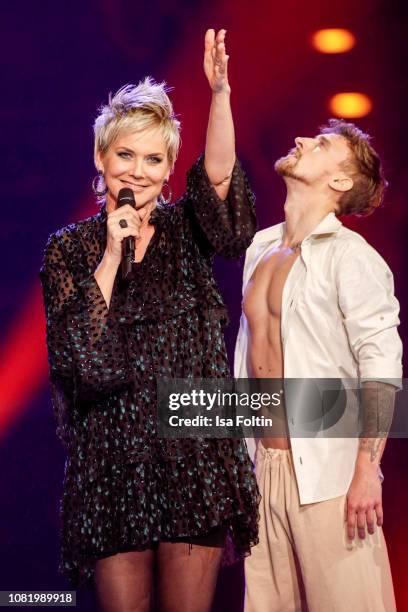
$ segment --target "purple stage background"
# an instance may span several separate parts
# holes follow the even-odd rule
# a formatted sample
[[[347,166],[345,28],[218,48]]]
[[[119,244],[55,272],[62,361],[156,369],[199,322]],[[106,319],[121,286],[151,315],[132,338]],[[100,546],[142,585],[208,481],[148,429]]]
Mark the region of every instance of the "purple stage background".
[[[293,146],[294,136],[311,135],[329,118],[328,98],[339,91],[363,91],[373,100],[373,112],[356,123],[375,136],[374,144],[383,156],[390,185],[385,207],[366,220],[345,219],[345,223],[363,234],[388,262],[395,275],[396,292],[401,304],[401,335],[406,340],[407,328],[408,283],[404,276],[408,183],[405,128],[407,47],[406,42],[406,4],[371,0],[333,0],[329,2],[291,0],[279,4],[268,0],[234,2],[230,0],[133,2],[108,0],[77,2],[3,2],[1,49],[3,62],[1,127],[3,168],[1,242],[2,277],[0,373],[0,480],[2,493],[0,531],[0,590],[57,590],[69,587],[58,573],[58,507],[65,456],[55,436],[48,391],[42,314],[37,275],[45,242],[51,231],[97,211],[90,188],[94,175],[92,123],[97,109],[111,91],[149,75],[174,87],[172,98],[182,123],[183,148],[170,182],[175,196],[183,193],[186,171],[203,149],[210,95],[202,69],[203,36],[207,27],[226,28],[238,153],[249,175],[256,195],[260,229],[282,220],[283,185],[273,171],[273,161]],[[408,505],[407,478],[407,440],[390,440],[383,460],[385,524],[399,611],[408,610],[406,509]],[[231,323],[226,333],[231,358],[240,310],[242,262],[216,261],[216,274],[230,310]],[[315,30],[326,27],[347,27],[357,36],[357,45],[349,54],[323,55],[313,50],[308,39]],[[242,566],[221,571],[213,611],[240,612],[243,599]],[[94,611],[93,595],[82,589],[77,594],[79,611]]]

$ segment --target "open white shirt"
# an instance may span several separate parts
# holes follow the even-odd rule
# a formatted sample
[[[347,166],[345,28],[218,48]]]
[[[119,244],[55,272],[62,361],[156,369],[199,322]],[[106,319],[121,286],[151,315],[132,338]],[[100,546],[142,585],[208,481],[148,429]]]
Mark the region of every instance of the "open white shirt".
[[[393,276],[386,263],[361,235],[344,227],[334,214],[330,212],[301,244],[301,253],[292,266],[283,289],[281,313],[281,331],[285,378],[329,378],[384,381],[400,387],[402,375],[402,344],[397,331],[399,306],[394,294]],[[341,496],[347,492],[353,476],[358,447],[358,437],[338,438],[328,436],[312,438],[291,437],[291,446],[301,505]],[[256,267],[264,255],[282,242],[285,224],[281,223],[257,233],[246,254],[243,279],[243,294]],[[236,378],[248,378],[248,327],[246,317],[242,314],[235,352],[234,374]],[[253,460],[257,441],[248,437],[247,446]]]

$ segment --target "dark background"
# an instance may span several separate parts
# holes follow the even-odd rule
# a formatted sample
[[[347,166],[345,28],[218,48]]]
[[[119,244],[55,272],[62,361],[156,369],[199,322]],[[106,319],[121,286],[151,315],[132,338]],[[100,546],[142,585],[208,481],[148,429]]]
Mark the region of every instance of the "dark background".
[[[0,46],[3,68],[1,82],[1,248],[2,278],[0,368],[0,482],[2,494],[0,509],[0,590],[69,588],[58,573],[58,506],[64,463],[64,454],[55,436],[48,390],[43,314],[37,274],[47,236],[53,230],[97,211],[90,187],[94,174],[92,125],[98,106],[122,85],[150,75],[175,87],[172,98],[182,122],[183,145],[171,184],[175,196],[183,192],[186,171],[203,148],[210,94],[202,69],[203,36],[207,27],[226,28],[238,152],[257,196],[260,229],[282,220],[283,185],[273,171],[273,161],[292,147],[295,135],[315,135],[318,126],[328,119],[328,97],[339,91],[362,91],[372,98],[374,106],[370,115],[356,123],[375,136],[374,144],[384,158],[390,186],[385,207],[367,219],[347,219],[344,223],[362,233],[388,262],[395,275],[396,293],[401,303],[402,337],[407,335],[407,286],[405,262],[407,188],[406,73],[407,59],[406,4],[372,0],[284,1],[172,0],[151,2],[112,1],[35,2],[2,1]],[[384,485],[385,526],[399,610],[408,610],[408,587],[406,582],[408,441],[390,439],[383,463],[386,479]],[[226,334],[231,357],[240,310],[241,262],[218,261],[215,269],[230,310],[231,322]],[[348,27],[357,35],[357,45],[349,54],[319,55],[309,44],[310,33],[322,27]],[[241,611],[243,587],[241,566],[221,572],[214,611]],[[90,592],[78,590],[78,610],[94,609]]]

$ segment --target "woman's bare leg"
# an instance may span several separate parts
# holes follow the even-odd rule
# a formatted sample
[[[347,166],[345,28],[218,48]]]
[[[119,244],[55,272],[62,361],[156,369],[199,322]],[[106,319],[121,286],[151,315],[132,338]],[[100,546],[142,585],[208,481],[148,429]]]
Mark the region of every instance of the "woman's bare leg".
[[[94,581],[99,610],[103,612],[150,612],[154,551],[150,550],[119,553],[96,561]]]
[[[188,543],[182,543],[160,542],[157,557],[158,579],[157,577],[159,605],[160,612],[210,612],[215,590],[223,548],[204,546],[194,544],[191,551]]]

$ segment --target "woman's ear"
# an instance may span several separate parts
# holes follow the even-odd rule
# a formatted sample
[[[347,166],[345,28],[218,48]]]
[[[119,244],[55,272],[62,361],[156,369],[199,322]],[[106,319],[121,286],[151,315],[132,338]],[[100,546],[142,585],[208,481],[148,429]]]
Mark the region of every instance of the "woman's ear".
[[[98,172],[104,173],[103,158],[101,151],[97,151],[94,156],[94,163],[96,168]]]

